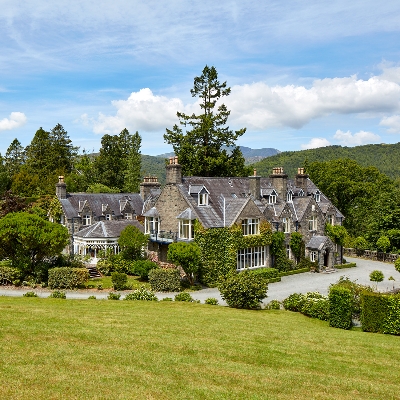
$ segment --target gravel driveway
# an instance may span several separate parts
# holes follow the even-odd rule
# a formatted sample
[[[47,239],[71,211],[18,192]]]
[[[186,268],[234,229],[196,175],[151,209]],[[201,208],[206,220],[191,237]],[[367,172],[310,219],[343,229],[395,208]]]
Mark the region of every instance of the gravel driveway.
[[[271,283],[268,288],[268,296],[264,301],[265,304],[272,300],[283,300],[291,294],[296,292],[301,293],[305,293],[311,291],[317,291],[323,294],[327,294],[329,285],[338,281],[341,276],[345,276],[352,280],[356,280],[359,284],[375,286],[375,284],[369,280],[369,274],[374,270],[378,270],[382,271],[385,277],[384,281],[378,284],[378,290],[383,291],[393,288],[393,282],[396,289],[400,287],[400,273],[396,271],[393,264],[347,257],[347,261],[356,263],[358,267],[338,270],[333,273],[311,273],[311,272],[282,277],[281,282]],[[222,299],[217,288],[210,288],[191,293],[192,297],[202,302],[209,297],[213,297],[218,299],[220,305],[227,305]],[[107,299],[108,292],[100,292],[92,293],[76,291],[66,291],[67,298],[72,299],[87,299],[89,295],[95,295],[97,299]],[[0,289],[0,295],[7,296],[21,296],[28,291],[33,291],[30,289]],[[32,289],[41,297],[49,297],[50,291],[42,289]],[[176,293],[157,293],[158,298],[171,297],[173,298]],[[387,280],[391,276],[394,278],[395,282]]]

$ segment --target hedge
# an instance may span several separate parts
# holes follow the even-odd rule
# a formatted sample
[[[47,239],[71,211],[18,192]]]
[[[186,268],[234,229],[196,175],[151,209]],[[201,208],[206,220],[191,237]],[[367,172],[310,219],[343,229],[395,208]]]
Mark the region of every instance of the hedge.
[[[52,289],[60,288],[71,289],[77,288],[82,285],[90,278],[88,270],[85,268],[79,268],[62,267],[58,268],[53,268],[49,270],[48,277],[48,286]]]
[[[377,293],[368,293],[366,292],[361,295],[362,303],[361,322],[363,331],[370,332],[386,333],[396,335],[400,335],[400,295],[389,295]]]
[[[159,268],[150,270],[149,275],[149,282],[152,290],[156,292],[175,292],[180,291],[181,287],[180,286],[181,278],[178,270],[173,268],[169,269],[160,269]]]
[[[120,272],[113,272],[111,276],[112,286],[113,284],[113,289],[118,291],[127,289],[128,287],[128,279],[127,274]]]
[[[335,265],[334,268],[339,269],[343,269],[356,267],[356,263],[345,263],[347,264],[343,264]]]
[[[345,287],[341,286],[331,286],[329,294],[329,322],[330,326],[343,329],[350,329],[352,325],[353,297],[351,290]]]
[[[0,265],[0,284],[11,284],[15,281],[19,280],[21,277],[21,272],[16,268],[11,267],[3,265]]]
[[[311,270],[308,268],[301,268],[303,269],[299,269],[288,271],[281,272],[280,271],[279,276],[287,276],[297,274],[308,272]]]

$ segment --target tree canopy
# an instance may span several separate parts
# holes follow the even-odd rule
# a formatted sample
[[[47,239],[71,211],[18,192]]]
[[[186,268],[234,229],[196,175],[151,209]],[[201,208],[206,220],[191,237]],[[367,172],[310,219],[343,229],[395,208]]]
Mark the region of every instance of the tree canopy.
[[[218,102],[224,97],[228,96],[231,90],[225,82],[219,83],[217,70],[213,67],[205,66],[200,77],[194,77],[194,85],[190,92],[192,96],[200,99],[201,114],[188,115],[182,112],[177,112],[180,125],[188,129],[184,133],[181,127],[175,124],[172,129],[167,129],[164,138],[166,142],[172,145],[182,167],[184,175],[211,176],[244,176],[249,174],[249,170],[244,164],[244,158],[238,146],[235,145],[236,140],[245,133],[246,128],[235,131],[230,130],[226,125],[230,113],[225,104]],[[225,147],[229,147],[233,149],[229,152]]]

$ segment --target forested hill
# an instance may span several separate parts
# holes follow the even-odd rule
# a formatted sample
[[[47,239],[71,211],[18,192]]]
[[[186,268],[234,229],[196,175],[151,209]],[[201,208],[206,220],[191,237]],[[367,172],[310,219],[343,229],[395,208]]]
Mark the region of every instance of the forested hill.
[[[310,163],[316,161],[328,161],[343,158],[353,159],[362,166],[375,166],[381,172],[393,179],[400,178],[400,143],[395,144],[373,144],[353,147],[331,146],[313,149],[298,151],[287,151],[264,159],[257,163],[253,164],[259,175],[266,176],[271,173],[273,167],[283,167],[285,172],[291,177],[295,176],[298,167],[303,167],[306,159]]]

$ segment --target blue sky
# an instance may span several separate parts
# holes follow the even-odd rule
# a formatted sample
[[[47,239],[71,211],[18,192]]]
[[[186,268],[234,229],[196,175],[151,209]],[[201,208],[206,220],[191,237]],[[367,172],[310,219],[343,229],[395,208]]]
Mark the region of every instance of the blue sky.
[[[205,64],[216,66],[221,81],[226,81],[232,89],[231,95],[224,100],[231,112],[229,124],[232,129],[247,127],[247,131],[238,143],[252,148],[273,147],[283,151],[337,144],[349,146],[371,143],[396,143],[400,141],[400,2],[393,0],[381,2],[371,0],[335,1],[313,0],[259,1],[195,1],[171,0],[167,2],[153,1],[99,0],[50,2],[37,0],[16,4],[15,0],[1,0],[0,37],[0,151],[3,155],[13,139],[17,137],[24,146],[28,145],[39,127],[49,130],[61,122],[76,146],[90,151],[99,149],[102,135],[119,133],[125,126],[132,132],[138,130],[142,137],[142,153],[154,155],[172,150],[163,140],[165,129],[178,122],[175,111],[200,112],[195,100],[190,94],[194,76],[199,76]]]

